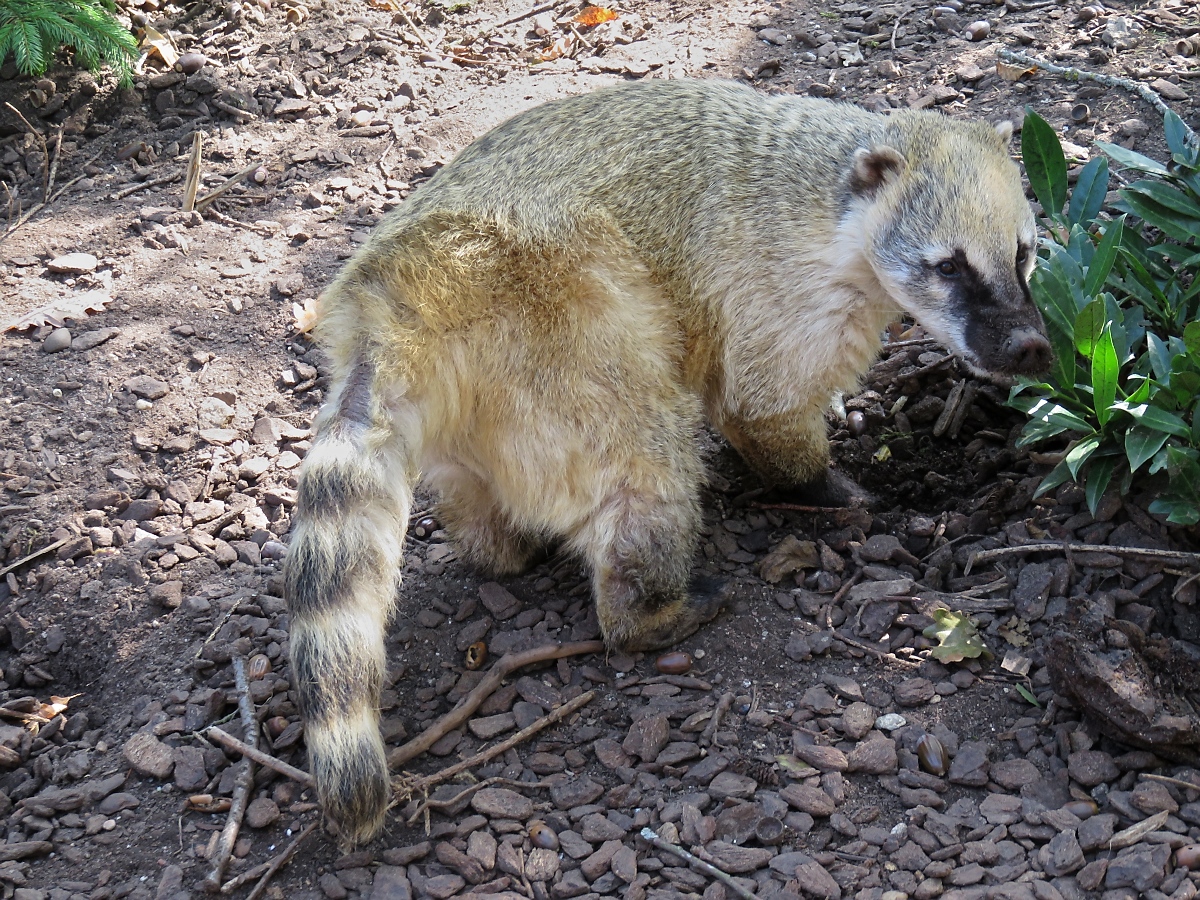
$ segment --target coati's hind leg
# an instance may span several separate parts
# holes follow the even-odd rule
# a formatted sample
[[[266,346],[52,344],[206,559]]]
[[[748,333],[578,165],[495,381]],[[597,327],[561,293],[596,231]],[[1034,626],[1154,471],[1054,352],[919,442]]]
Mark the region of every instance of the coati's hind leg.
[[[724,436],[750,466],[756,470],[770,485],[781,488],[788,496],[798,501],[819,506],[865,506],[872,502],[872,496],[851,479],[830,466],[830,449],[823,407],[808,407],[770,416],[754,418],[723,416],[717,423]]]
[[[418,420],[407,400],[392,401],[385,413],[373,364],[364,355],[352,364],[346,377],[334,387],[300,477],[293,537],[284,571],[290,610],[290,658],[301,712],[305,721],[308,758],[320,803],[346,843],[370,840],[381,829],[390,797],[388,769],[379,727],[379,697],[386,669],[384,630],[393,603],[411,500],[410,480],[415,443],[420,440]]]
[[[629,651],[650,650],[679,643],[716,615],[730,602],[725,583],[714,579],[693,580],[689,579],[700,522],[698,495],[700,464],[690,429],[684,433],[647,445],[658,449],[671,444],[668,455],[655,459],[655,450],[645,450],[636,462],[630,462],[627,474],[569,543],[581,548],[592,569],[593,591],[602,632],[610,648]]]
[[[436,510],[438,519],[448,532],[456,548],[468,563],[480,570],[496,576],[522,574],[546,556],[546,542],[536,536],[519,531],[503,513],[490,485],[464,467],[451,466],[429,474],[427,481],[438,494]]]

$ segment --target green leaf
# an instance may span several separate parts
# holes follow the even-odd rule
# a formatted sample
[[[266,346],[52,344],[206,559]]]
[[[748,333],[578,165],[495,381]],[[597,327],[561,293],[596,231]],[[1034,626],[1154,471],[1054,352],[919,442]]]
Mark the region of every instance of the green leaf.
[[[1183,338],[1189,354],[1196,357],[1197,362],[1200,362],[1200,321],[1194,321],[1187,324],[1183,333]]]
[[[956,613],[940,608],[935,608],[930,612],[936,623],[923,630],[923,635],[938,642],[938,646],[932,648],[931,655],[941,662],[956,662],[967,658],[990,657],[991,653],[986,646],[974,620],[967,613]]]
[[[1185,500],[1200,502],[1200,465],[1194,456],[1195,451],[1188,451],[1173,446],[1167,448],[1167,468],[1170,479],[1172,493],[1180,493]]]
[[[1058,463],[1055,467],[1039,484],[1035,491],[1034,499],[1045,495],[1067,481],[1073,480],[1069,469],[1065,460]]]
[[[1101,444],[1101,435],[1093,434],[1082,439],[1068,452],[1064,460],[1068,467],[1072,478],[1077,479],[1081,468]]]
[[[1060,218],[1066,201],[1068,185],[1066,161],[1058,138],[1053,128],[1028,106],[1022,132],[1022,156],[1030,183],[1037,198],[1047,215],[1053,218]]]
[[[1126,453],[1131,472],[1135,472],[1158,452],[1166,442],[1169,436],[1166,432],[1157,431],[1141,426],[1135,426],[1126,433],[1125,440]]]
[[[1177,500],[1158,499],[1152,502],[1148,508],[1149,513],[1156,515],[1166,515],[1169,523],[1188,526],[1193,526],[1200,523],[1200,508],[1195,504]]]
[[[1153,191],[1137,187],[1154,183],[1140,182],[1122,191],[1122,196],[1131,210],[1149,224],[1157,228],[1169,236],[1184,243],[1194,239],[1200,232],[1200,206],[1194,212],[1185,212],[1177,208],[1178,204],[1168,205],[1153,194],[1165,195],[1160,191]],[[1165,185],[1157,184],[1156,186],[1170,192]]]
[[[1098,247],[1088,270],[1084,286],[1084,293],[1089,296],[1093,296],[1101,290],[1116,259],[1124,233],[1125,216],[1123,215],[1109,225]]]
[[[1024,684],[1016,683],[1013,686],[1020,696],[1033,706],[1040,709],[1041,705],[1034,694]]]
[[[1164,134],[1167,145],[1172,154],[1183,156],[1188,156],[1187,135],[1187,128],[1180,117],[1173,110],[1168,110],[1164,117]]]
[[[1092,364],[1092,381],[1094,400],[1094,411],[1101,426],[1106,425],[1111,415],[1111,406],[1116,398],[1116,389],[1119,376],[1119,363],[1110,330],[1106,327],[1096,344],[1091,360]]]
[[[1102,208],[1107,191],[1109,176],[1108,160],[1102,156],[1097,156],[1087,163],[1080,172],[1071,195],[1068,211],[1068,220],[1073,224],[1080,224],[1085,226],[1094,220]]]
[[[1085,486],[1085,497],[1089,511],[1094,517],[1098,509],[1098,505],[1109,485],[1116,461],[1115,457],[1105,457],[1095,461],[1088,471]]]
[[[1191,432],[1181,417],[1147,403],[1135,404],[1122,401],[1117,401],[1111,405],[1113,409],[1128,412],[1140,425],[1175,436],[1187,439]]]
[[[1165,177],[1170,174],[1166,167],[1152,159],[1141,154],[1118,145],[1097,141],[1094,145],[1123,168],[1130,168],[1147,173]]]
[[[1094,352],[1098,341],[1104,332],[1107,321],[1106,311],[1104,302],[1100,300],[1093,300],[1079,312],[1075,319],[1074,326],[1075,347],[1081,355],[1090,359]]]

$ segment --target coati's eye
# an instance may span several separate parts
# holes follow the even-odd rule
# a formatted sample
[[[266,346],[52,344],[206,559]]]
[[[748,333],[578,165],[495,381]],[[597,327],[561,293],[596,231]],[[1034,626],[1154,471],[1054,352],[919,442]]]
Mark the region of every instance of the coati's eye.
[[[1016,263],[1018,267],[1023,267],[1029,256],[1029,249],[1023,245],[1019,245],[1017,250],[1016,259]]]
[[[948,259],[937,262],[936,269],[940,275],[947,278],[954,278],[960,276],[960,269],[957,263],[952,260]]]

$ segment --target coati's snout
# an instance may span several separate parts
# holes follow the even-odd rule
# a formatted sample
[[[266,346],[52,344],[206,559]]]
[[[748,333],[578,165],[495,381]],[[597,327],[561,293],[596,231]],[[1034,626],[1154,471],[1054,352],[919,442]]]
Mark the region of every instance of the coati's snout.
[[[963,346],[959,348],[969,364],[989,374],[1001,376],[1037,375],[1049,370],[1053,356],[1041,314],[1033,302],[1024,278],[1018,276],[1014,284],[994,288],[979,282],[971,292],[957,292],[953,302],[958,318],[964,325],[962,332]]]
[[[1034,375],[1043,373],[1049,369],[1052,361],[1052,352],[1050,344],[1044,332],[1030,327],[1023,327],[1012,330],[1004,346],[1003,352],[1008,364],[1003,371],[1007,374]]]

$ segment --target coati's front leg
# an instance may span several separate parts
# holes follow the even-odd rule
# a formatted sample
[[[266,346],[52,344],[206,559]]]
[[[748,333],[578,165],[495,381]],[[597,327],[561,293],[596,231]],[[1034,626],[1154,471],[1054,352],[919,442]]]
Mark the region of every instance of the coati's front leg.
[[[819,506],[839,507],[862,506],[871,503],[872,497],[854,481],[830,466],[830,449],[823,407],[809,407],[763,417],[724,415],[716,423],[721,432],[749,465],[758,472],[769,485],[781,488],[799,501]]]
[[[284,571],[290,612],[290,660],[304,725],[309,764],[321,805],[347,844],[371,839],[381,829],[390,799],[388,768],[379,726],[379,697],[386,670],[384,634],[399,576],[402,551],[412,497],[409,478],[415,453],[396,432],[378,397],[374,367],[365,357],[351,367],[348,377],[336,384],[301,474],[292,539]]]

